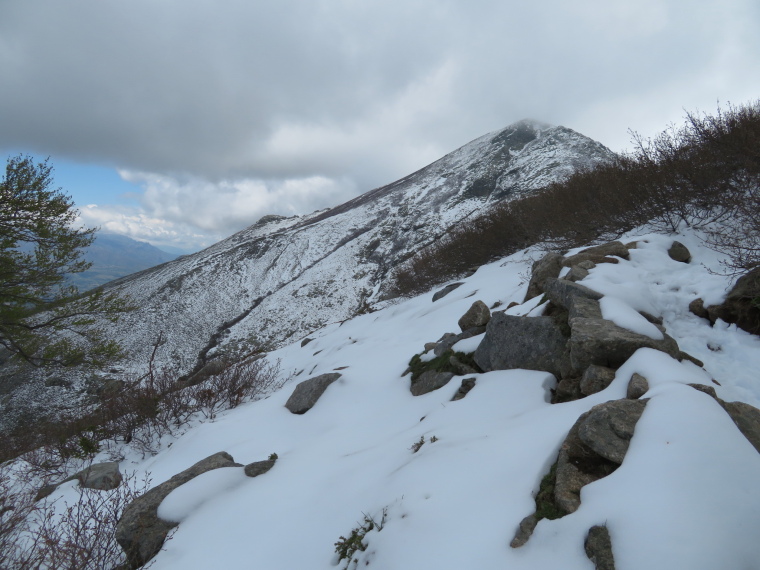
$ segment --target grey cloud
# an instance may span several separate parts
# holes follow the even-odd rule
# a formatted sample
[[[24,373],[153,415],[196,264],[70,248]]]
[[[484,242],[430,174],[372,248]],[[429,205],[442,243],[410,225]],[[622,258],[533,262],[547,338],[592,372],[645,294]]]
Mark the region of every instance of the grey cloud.
[[[224,188],[223,181],[265,180],[272,189],[310,179],[326,179],[341,192],[320,192],[291,201],[292,207],[331,206],[331,200],[390,182],[480,135],[526,117],[570,126],[618,150],[627,144],[629,126],[650,135],[694,108],[713,111],[716,100],[741,102],[760,93],[760,7],[755,0],[700,1],[652,0],[622,3],[599,0],[521,2],[432,0],[285,0],[274,2],[234,0],[132,0],[126,3],[97,0],[4,0],[0,5],[0,148],[21,149],[171,178],[191,197],[193,188]],[[159,213],[163,201],[145,202]]]

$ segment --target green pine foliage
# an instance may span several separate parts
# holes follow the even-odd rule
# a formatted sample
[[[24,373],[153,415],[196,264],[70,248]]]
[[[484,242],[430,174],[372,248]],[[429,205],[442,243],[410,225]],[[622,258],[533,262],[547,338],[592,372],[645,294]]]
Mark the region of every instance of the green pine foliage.
[[[93,242],[95,230],[76,227],[77,212],[70,197],[53,187],[52,168],[47,161],[36,163],[29,157],[22,155],[8,159],[5,174],[0,184],[0,345],[16,356],[34,365],[58,364],[69,365],[85,363],[100,366],[120,356],[121,352],[117,343],[104,337],[102,331],[94,325],[99,317],[114,320],[129,307],[125,301],[99,290],[82,296],[76,288],[65,283],[66,275],[84,272],[90,265],[82,259],[84,249]]]

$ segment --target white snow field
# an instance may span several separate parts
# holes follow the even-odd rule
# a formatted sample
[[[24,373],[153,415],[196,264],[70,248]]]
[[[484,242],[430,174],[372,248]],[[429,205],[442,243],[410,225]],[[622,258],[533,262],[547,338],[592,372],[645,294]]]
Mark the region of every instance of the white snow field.
[[[279,392],[198,424],[151,458],[131,452],[121,465],[122,472],[148,473],[156,485],[213,453],[227,451],[241,464],[264,460],[273,452],[280,457],[269,473],[249,479],[240,467],[211,471],[172,492],[160,507],[161,516],[181,523],[152,566],[153,570],[194,569],[330,570],[347,566],[335,554],[335,544],[368,516],[384,525],[365,535],[366,548],[349,567],[389,570],[593,569],[584,551],[584,539],[591,525],[608,526],[617,570],[703,570],[760,568],[760,456],[713,398],[686,385],[695,382],[713,386],[721,398],[760,406],[760,338],[719,322],[715,327],[688,312],[689,301],[702,296],[707,304],[718,302],[731,281],[708,270],[720,271],[720,256],[702,246],[697,234],[674,235],[627,235],[622,241],[640,240],[629,261],[598,265],[582,283],[605,294],[604,316],[643,334],[657,334],[635,311],[662,316],[666,328],[683,350],[705,362],[705,370],[650,349],[640,349],[622,368],[606,390],[577,401],[552,405],[546,400],[555,378],[544,371],[510,370],[476,375],[477,384],[463,400],[451,402],[462,377],[427,395],[412,397],[409,376],[401,377],[410,358],[446,332],[458,332],[457,321],[476,299],[503,307],[524,297],[531,263],[541,252],[524,252],[482,267],[451,294],[433,303],[432,292],[316,331],[306,347],[297,342],[270,354],[286,374],[297,373]],[[533,497],[567,433],[580,414],[599,403],[624,397],[628,380],[634,371],[649,379],[649,399],[621,468],[582,489],[580,510],[557,520],[541,520],[529,542],[517,550],[508,546],[521,520],[535,509]],[[283,406],[298,382],[339,368],[342,375],[305,415],[293,415]],[[671,260],[666,253],[674,238],[689,246],[694,258],[688,265]],[[508,312],[536,314],[536,299]],[[461,342],[456,349],[474,351],[480,337]],[[72,501],[77,491],[67,484],[57,492]],[[409,448],[422,437],[426,440],[416,454]]]

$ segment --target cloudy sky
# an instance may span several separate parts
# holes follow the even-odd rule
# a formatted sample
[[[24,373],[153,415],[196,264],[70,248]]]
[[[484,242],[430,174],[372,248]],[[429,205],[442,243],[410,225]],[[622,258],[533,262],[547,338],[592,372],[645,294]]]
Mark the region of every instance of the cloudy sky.
[[[85,222],[160,245],[196,250],[248,225],[267,213],[300,214],[333,205],[414,171],[476,137],[526,117],[568,126],[619,151],[629,147],[629,128],[649,137],[683,118],[685,111],[714,111],[718,102],[740,104],[760,98],[760,3],[756,0],[532,0],[276,0],[0,0],[0,151],[5,157],[22,151],[52,158],[58,184],[73,196]]]

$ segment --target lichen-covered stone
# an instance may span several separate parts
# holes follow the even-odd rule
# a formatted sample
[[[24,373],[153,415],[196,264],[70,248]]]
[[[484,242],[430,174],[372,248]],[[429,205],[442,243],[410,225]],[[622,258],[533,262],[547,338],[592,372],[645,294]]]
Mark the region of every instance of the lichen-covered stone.
[[[649,384],[647,379],[643,376],[637,373],[634,373],[631,378],[628,385],[626,397],[629,399],[640,399],[649,389]]]
[[[563,256],[557,253],[550,252],[533,264],[532,269],[531,277],[526,295],[524,301],[527,301],[543,293],[545,281],[549,278],[557,278],[561,272],[562,266]]]
[[[410,390],[413,396],[423,395],[438,389],[444,386],[454,377],[454,373],[450,372],[439,372],[432,370],[428,370],[420,375],[418,379],[415,382],[411,384]]]
[[[460,328],[463,332],[476,327],[486,326],[491,317],[490,308],[481,301],[479,300],[474,302],[465,314],[459,319],[458,324]]]

